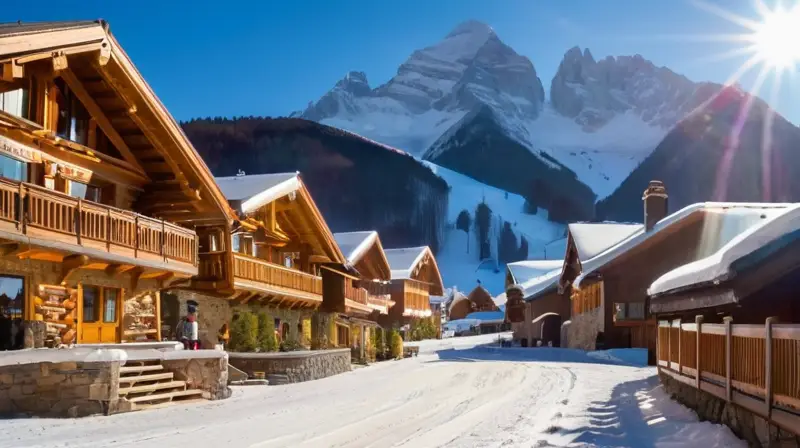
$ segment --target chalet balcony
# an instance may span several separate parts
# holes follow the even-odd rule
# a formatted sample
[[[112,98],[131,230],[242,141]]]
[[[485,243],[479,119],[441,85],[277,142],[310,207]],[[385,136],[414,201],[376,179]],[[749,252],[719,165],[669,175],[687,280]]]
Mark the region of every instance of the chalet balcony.
[[[268,298],[272,302],[276,300],[298,301],[308,305],[319,305],[322,301],[322,278],[317,276],[269,262],[259,258],[239,253],[234,253],[234,281],[237,289],[245,289]]]
[[[0,178],[0,239],[51,250],[55,253],[63,255],[80,254],[115,264],[128,264],[172,271],[190,275],[198,275],[197,249],[198,245],[197,235],[194,231],[160,220],[86,200],[79,199],[36,185]]]
[[[432,313],[430,306],[430,296],[427,285],[419,282],[407,281],[405,286],[404,293],[405,307],[403,311],[403,316],[418,317],[430,317]]]
[[[345,298],[346,306],[352,310],[368,313],[372,312],[373,308],[369,306],[369,294],[366,288],[353,286],[352,281],[345,281]]]

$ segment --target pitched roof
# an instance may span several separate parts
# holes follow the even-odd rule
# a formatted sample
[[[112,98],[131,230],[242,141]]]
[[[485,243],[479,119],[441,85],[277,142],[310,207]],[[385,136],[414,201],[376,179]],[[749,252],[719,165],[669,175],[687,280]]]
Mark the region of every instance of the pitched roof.
[[[512,286],[521,289],[523,293],[523,297],[525,301],[529,301],[534,300],[542,295],[555,289],[556,289],[562,272],[561,266],[558,268],[550,271],[536,277],[530,279],[520,284]]]
[[[622,241],[630,236],[634,233],[643,229],[643,224],[639,224],[607,222],[601,222],[599,223],[573,223],[568,225],[569,232],[578,254],[580,260],[587,260],[597,255]]]
[[[339,246],[349,263],[353,264],[357,262],[360,258],[364,256],[369,248],[378,238],[378,233],[375,231],[359,231],[355,232],[344,232],[334,233],[334,239]]]
[[[740,260],[775,241],[800,230],[800,203],[769,215],[734,237],[709,256],[681,266],[666,273],[653,282],[648,289],[648,295],[657,295],[697,285],[723,281],[731,277],[734,273],[733,266]]]
[[[793,204],[777,203],[740,203],[707,202],[690,205],[662,219],[649,232],[642,228],[618,244],[581,263],[582,273],[575,279],[574,284],[579,287],[582,280],[597,270],[666,229],[699,212],[711,218],[713,228],[709,228],[707,233],[708,238],[696,249],[698,258],[704,257],[716,251],[735,237],[755,225],[759,224],[761,220],[781,214]]]
[[[0,36],[12,36],[53,31],[58,31],[90,27],[96,26],[101,27],[102,23],[99,19],[92,21],[62,21],[40,22],[22,22],[0,23]]]
[[[430,257],[434,270],[434,280],[432,294],[437,295],[441,295],[443,288],[443,284],[440,272],[434,256],[428,245],[418,247],[390,249],[386,249],[384,252],[391,268],[391,275],[393,280],[398,279],[402,280],[413,279],[413,274],[416,267],[425,259],[426,253]]]
[[[263,174],[220,177],[215,178],[219,187],[228,200],[242,201],[241,208],[243,213],[255,210],[288,194],[299,190],[301,185],[298,172],[291,173]]]
[[[510,272],[513,278],[515,283],[519,284],[540,276],[555,269],[560,268],[563,264],[563,259],[559,260],[527,260],[509,263],[507,264],[507,268]]]

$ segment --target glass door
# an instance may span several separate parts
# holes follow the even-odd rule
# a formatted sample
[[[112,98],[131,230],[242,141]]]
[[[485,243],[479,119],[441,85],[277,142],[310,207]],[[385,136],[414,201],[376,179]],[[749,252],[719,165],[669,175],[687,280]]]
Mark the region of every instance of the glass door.
[[[120,307],[122,291],[120,289],[87,285],[81,285],[79,317],[81,327],[79,343],[120,343],[120,320],[121,311]]]

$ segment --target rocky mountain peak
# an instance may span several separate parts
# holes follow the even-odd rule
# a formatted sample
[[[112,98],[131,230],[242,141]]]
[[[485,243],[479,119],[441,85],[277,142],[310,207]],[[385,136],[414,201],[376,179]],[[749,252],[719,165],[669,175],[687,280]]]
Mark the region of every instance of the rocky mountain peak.
[[[456,26],[445,38],[449,38],[467,34],[473,36],[478,40],[482,38],[485,40],[492,36],[496,36],[494,30],[488,25],[482,22],[475,20],[468,20]]]
[[[371,89],[367,80],[367,76],[364,72],[356,71],[351,71],[346,74],[344,78],[337,82],[334,89],[342,90],[356,96],[367,96],[371,94]]]

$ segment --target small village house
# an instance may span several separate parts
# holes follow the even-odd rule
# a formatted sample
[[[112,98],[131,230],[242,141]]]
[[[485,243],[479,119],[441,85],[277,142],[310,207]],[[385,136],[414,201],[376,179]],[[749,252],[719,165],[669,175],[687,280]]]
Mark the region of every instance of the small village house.
[[[365,359],[365,349],[373,331],[378,325],[377,321],[380,315],[386,316],[393,304],[390,293],[391,270],[378,234],[374,231],[334,233],[334,238],[346,257],[348,271],[344,265],[340,269],[323,272],[323,283],[324,293],[333,297],[327,297],[323,300],[331,305],[326,310],[338,313],[348,325],[340,325],[339,345],[354,346],[354,359]]]
[[[200,240],[201,273],[189,283],[175,287],[166,295],[176,309],[189,300],[198,301],[200,310],[199,319],[204,345],[213,347],[216,342],[218,329],[230,321],[237,311],[266,311],[274,319],[278,341],[287,346],[310,346],[315,338],[333,339],[326,322],[312,325],[312,318],[318,317],[316,312],[323,304],[322,270],[330,264],[346,265],[346,260],[298,173],[243,175],[215,178],[237,218],[229,231],[208,234]]]
[[[506,306],[506,317],[512,323],[513,339],[523,346],[535,347],[539,341],[543,345],[561,346],[561,324],[570,318],[570,300],[558,292],[558,282],[561,272],[560,266],[556,268],[518,284],[510,285],[506,291],[508,298]],[[541,269],[545,269],[550,266],[557,265],[549,261],[540,261],[537,266]]]
[[[786,208],[785,204],[703,203],[691,205],[667,217],[667,193],[663,183],[652,181],[644,193],[644,227],[610,248],[589,259],[578,264],[568,258],[569,269],[565,268],[561,282],[562,288],[571,288],[573,307],[569,336],[569,346],[591,350],[599,346],[607,348],[621,348],[632,347],[647,348],[651,363],[655,362],[656,340],[656,323],[648,311],[647,289],[654,280],[674,268],[707,256],[738,235]]]
[[[465,319],[469,314],[477,312],[496,312],[500,310],[494,302],[491,293],[481,285],[477,285],[467,296],[460,294],[455,296],[449,308],[449,319],[454,320]]]
[[[541,302],[536,304],[537,310],[531,309],[533,305],[530,299],[525,293],[525,287],[520,286],[555,270],[560,270],[563,264],[563,260],[525,260],[507,264],[506,269],[505,285],[506,291],[500,296],[505,295],[505,320],[510,323],[513,334],[512,339],[524,346],[529,346],[531,340],[535,338],[541,338],[541,328],[533,329],[531,325],[534,319],[545,312],[553,311],[546,305]],[[569,318],[568,314],[563,316],[564,320]]]
[[[401,327],[410,323],[411,319],[418,318],[431,317],[430,296],[434,295],[439,296],[443,295],[444,288],[440,272],[433,253],[426,245],[422,247],[387,249],[385,253],[391,269],[391,298],[394,303],[387,316],[380,319],[381,325],[388,328]]]
[[[664,273],[649,286],[650,311],[658,320],[658,367],[665,387],[688,406],[697,408],[697,402],[713,402],[726,410],[721,415],[732,415],[735,406],[738,421],[724,421],[743,437],[744,422],[752,421],[767,429],[765,422],[796,435],[800,435],[800,390],[797,371],[800,365],[800,310],[796,298],[800,286],[798,282],[800,267],[800,205],[782,208],[771,208],[751,227],[704,257]]]

